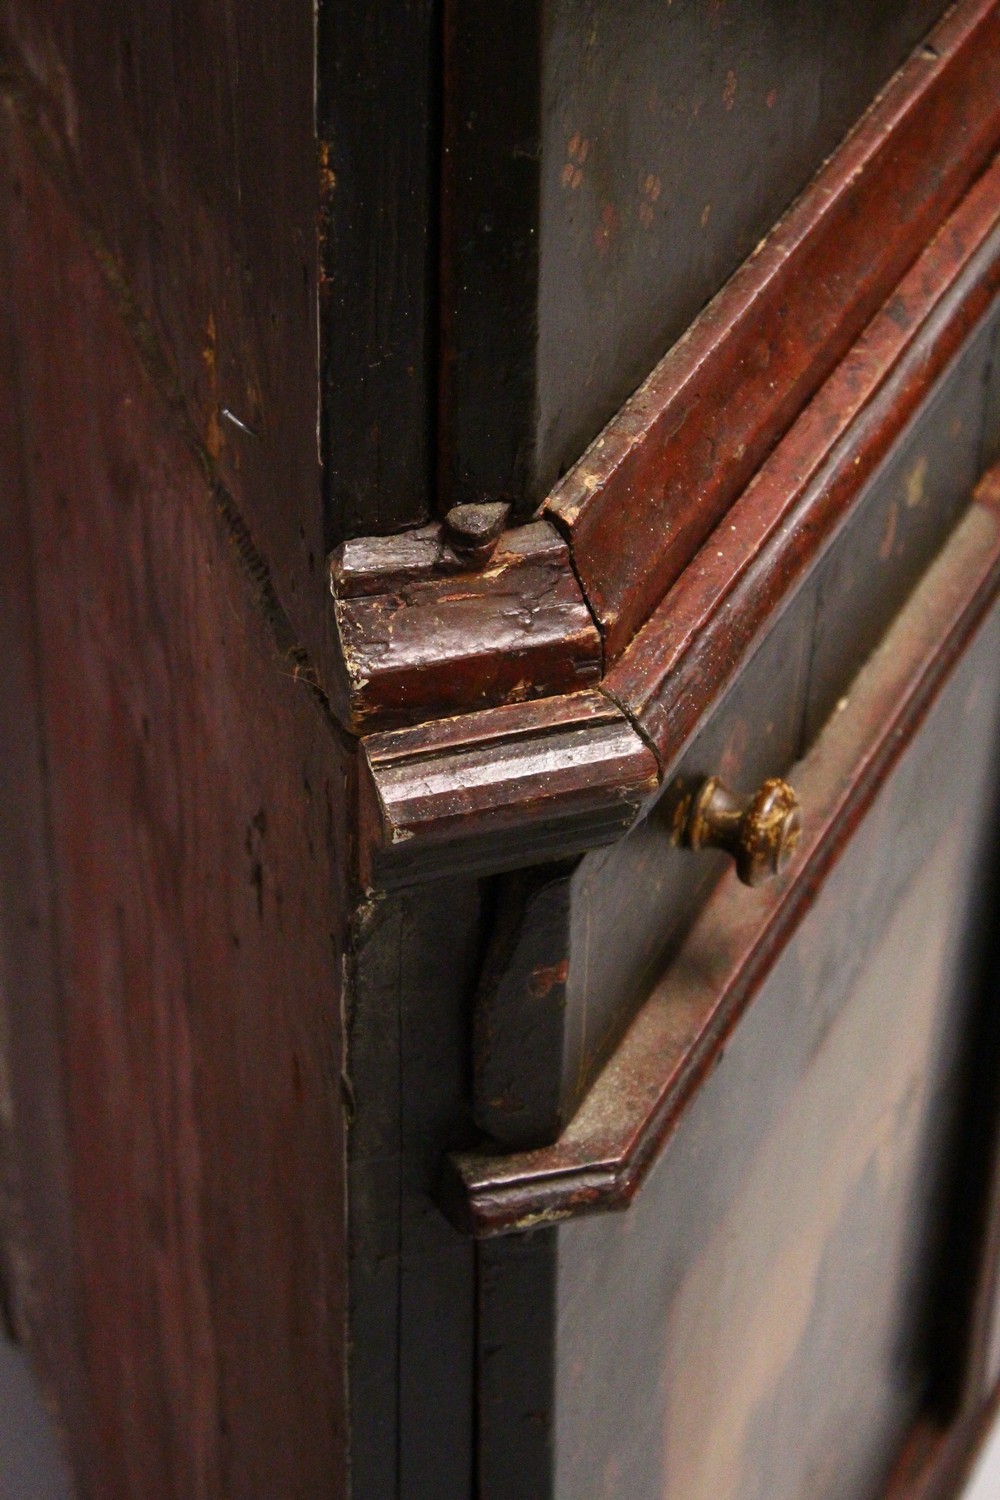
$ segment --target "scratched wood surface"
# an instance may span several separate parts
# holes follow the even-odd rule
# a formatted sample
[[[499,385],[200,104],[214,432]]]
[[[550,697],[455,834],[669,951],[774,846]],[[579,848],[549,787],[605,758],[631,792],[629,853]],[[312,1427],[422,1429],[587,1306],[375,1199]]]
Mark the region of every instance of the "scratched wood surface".
[[[510,1405],[511,1430],[498,1424],[489,1372],[497,1357],[484,1361],[482,1398],[494,1447],[484,1460],[490,1500],[522,1493],[594,1500],[594,1496],[712,1500],[821,1494],[831,1500],[878,1492],[920,1413],[952,1399],[934,1330],[941,1288],[938,1273],[964,1226],[943,1213],[981,1015],[975,935],[992,932],[995,914],[982,909],[983,874],[995,848],[995,758],[1000,745],[1000,619],[994,611],[828,876],[794,938],[773,965],[627,1215],[587,1219],[541,1235],[552,1256],[554,1340],[526,1338],[520,1352],[542,1385],[554,1359],[548,1422],[539,1423],[526,1452],[526,1426]],[[526,1319],[510,1289],[505,1308],[492,1304],[486,1335],[517,1348]],[[516,1444],[523,1456],[518,1490],[499,1458]],[[494,1288],[504,1287],[502,1241],[490,1258]]]
[[[4,360],[4,508],[18,613],[5,610],[5,681],[15,688],[17,796],[5,805],[4,975],[4,1129],[13,1169],[13,1231],[4,1223],[12,1321],[39,1364],[74,1461],[81,1494],[189,1500],[346,1494],[344,1187],[340,1017],[350,761],[308,684],[295,678],[218,491],[192,455],[184,419],[147,378],[120,311],[121,287],[105,278],[75,213],[43,170],[7,99],[2,107],[2,223]],[[197,245],[199,216],[192,206],[182,225]],[[302,459],[288,434],[288,473]],[[63,11],[48,11],[49,27],[69,24]]]
[[[542,497],[777,219],[944,7],[938,0],[912,0],[898,5],[783,3],[738,7],[707,0],[683,0],[668,7],[637,0],[616,6],[525,0],[496,11],[467,0],[445,5],[446,61],[442,314],[442,485],[450,499],[502,494],[528,509]]]
[[[586,691],[525,704],[515,704],[367,737],[362,743],[360,834],[361,879],[367,889],[391,888],[450,873],[482,874],[519,868],[609,842],[623,835],[659,787],[656,757],[624,715],[600,691]]]
[[[331,570],[338,649],[337,707],[344,724],[360,734],[585,688],[599,680],[602,663],[601,639],[570,566],[568,547],[549,522],[539,521],[503,533],[487,566],[456,566],[429,526],[397,538],[352,541],[333,555]],[[360,551],[374,563],[370,575],[353,556]]]
[[[186,444],[218,488],[218,502],[238,510],[246,531],[243,542],[263,588],[293,623],[285,647],[303,665],[297,645],[319,666],[327,637],[323,510],[319,481],[317,345],[317,231],[319,176],[314,119],[314,8],[310,0],[271,0],[248,7],[221,0],[137,7],[126,0],[80,0],[68,7],[6,0],[0,8],[0,67],[34,116],[36,143],[58,175],[122,291],[127,315],[161,395],[175,409]]]
[[[0,613],[0,689],[4,704],[0,727],[4,795],[0,799],[0,950],[4,1000],[0,1010],[0,1070],[4,1079],[0,1137],[0,1314],[10,1337],[32,1345],[36,1366],[57,1383],[61,1430],[72,1434],[77,1457],[87,1456],[90,1421],[83,1354],[76,1239],[71,1198],[69,1144],[61,1049],[58,959],[50,875],[44,740],[39,713],[40,657],[30,523],[31,506],[14,375],[18,364],[17,331],[6,298],[0,308],[0,358],[4,372],[0,410],[0,465],[5,491],[0,513],[0,585],[4,603]],[[9,243],[0,235],[0,276],[10,285]],[[1,188],[5,205],[10,186],[6,155]]]

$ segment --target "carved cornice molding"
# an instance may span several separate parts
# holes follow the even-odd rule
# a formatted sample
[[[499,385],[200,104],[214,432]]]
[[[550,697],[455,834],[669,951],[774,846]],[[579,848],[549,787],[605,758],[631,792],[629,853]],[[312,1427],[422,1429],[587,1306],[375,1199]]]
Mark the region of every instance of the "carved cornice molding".
[[[396,536],[350,540],[330,560],[339,667],[332,697],[344,724],[362,739],[363,877],[369,885],[397,884],[454,870],[489,871],[535,863],[612,841],[641,816],[698,728],[853,512],[862,487],[1000,291],[1000,163],[989,158],[1000,142],[1000,2],[969,0],[955,8],[909,61],[799,200],[547,499],[535,521],[504,533],[471,562],[443,522]]]

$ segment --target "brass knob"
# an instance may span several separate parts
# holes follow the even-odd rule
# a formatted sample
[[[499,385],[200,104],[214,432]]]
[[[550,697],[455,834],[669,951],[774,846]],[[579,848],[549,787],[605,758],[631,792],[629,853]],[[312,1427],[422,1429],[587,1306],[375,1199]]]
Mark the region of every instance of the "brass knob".
[[[745,885],[756,886],[774,877],[785,868],[795,849],[801,833],[801,812],[799,800],[793,789],[780,778],[768,778],[750,798],[738,798],[716,777],[710,777],[696,788],[687,803],[679,829],[681,844],[693,850],[709,847],[725,850],[735,858],[738,877]]]

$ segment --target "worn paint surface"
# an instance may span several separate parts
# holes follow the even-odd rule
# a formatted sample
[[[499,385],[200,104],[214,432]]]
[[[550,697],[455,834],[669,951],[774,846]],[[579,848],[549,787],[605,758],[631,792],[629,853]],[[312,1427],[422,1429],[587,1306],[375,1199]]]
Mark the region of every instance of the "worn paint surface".
[[[668,765],[694,725],[709,681],[720,691],[765,618],[772,615],[780,592],[789,603],[843,527],[849,524],[865,486],[990,308],[1000,287],[1000,216],[997,211],[1000,164],[994,162],[955,211],[944,232],[931,243],[727,513],[725,523],[710,538],[605,677],[606,689],[639,720]],[[966,434],[967,450],[978,457],[978,429]],[[938,510],[928,506],[927,520],[932,529]]]
[[[219,485],[219,500],[240,513],[245,527],[243,545],[293,625],[290,638],[306,648],[313,670],[322,671],[329,636],[323,559],[325,550],[317,429],[317,172],[314,115],[314,7],[310,0],[267,0],[250,11],[227,0],[203,0],[138,9],[126,0],[80,0],[69,8],[5,0],[0,9],[0,51],[5,78],[35,115],[35,139],[121,294],[120,303],[148,370],[195,459]]]
[[[546,521],[504,533],[486,566],[470,569],[443,542],[434,526],[396,538],[349,543],[333,557],[331,574],[343,690],[339,702],[344,720],[357,734],[581,689],[598,681],[602,664],[601,640],[570,565],[567,545]]]
[[[943,22],[932,50],[919,50],[798,201],[666,355],[567,477],[555,485],[544,506],[571,539],[575,566],[604,634],[608,657],[616,657],[733,502],[776,442],[789,427],[985,164],[1000,139],[1000,95],[993,69],[1000,71],[1000,11],[986,0],[968,0]],[[747,176],[744,156],[735,151],[729,163]]]
[[[520,867],[612,841],[624,833],[656,790],[659,776],[655,757],[634,728],[603,694],[593,690],[441,720],[403,730],[368,736],[363,742],[361,837],[362,880],[368,885],[393,887],[448,872],[484,873]]]
[[[4,1113],[5,1155],[29,1181],[13,1292],[18,1331],[38,1361],[68,1443],[81,1493],[161,1500],[346,1494],[344,1136],[339,1078],[351,764],[338,732],[307,681],[297,678],[243,549],[244,533],[192,452],[186,420],[148,377],[121,313],[121,283],[107,280],[75,212],[41,166],[12,109],[0,109],[4,349],[4,445],[5,523],[19,527],[6,567],[22,572],[10,670],[28,735],[17,764],[33,756],[27,800],[6,810],[5,858],[29,835],[34,896],[4,912],[4,1071],[12,1091]],[[46,1100],[43,1120],[27,1101]]]

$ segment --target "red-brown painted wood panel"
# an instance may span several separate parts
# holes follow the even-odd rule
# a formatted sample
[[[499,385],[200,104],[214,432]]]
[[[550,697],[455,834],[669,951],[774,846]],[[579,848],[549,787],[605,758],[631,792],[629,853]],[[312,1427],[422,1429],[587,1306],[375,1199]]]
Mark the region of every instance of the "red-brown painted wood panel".
[[[43,940],[15,905],[3,932],[7,1003],[16,1021],[5,1061],[19,1099],[37,1087],[51,1102],[43,1147],[30,1115],[7,1120],[22,1167],[39,1174],[32,1191],[55,1205],[36,1232],[41,1258],[16,1269],[36,1304],[26,1327],[65,1426],[83,1493],[143,1500],[338,1495],[345,1493],[344,1187],[340,991],[346,900],[351,759],[310,687],[294,675],[246,566],[238,527],[192,456],[181,419],[150,383],[84,233],[7,108],[2,112],[3,313],[18,365],[2,369],[5,436],[21,432],[20,456],[5,443],[4,499],[17,523],[25,594],[8,637],[22,657],[13,670],[29,763],[6,822],[24,837],[26,876],[49,903]],[[75,1310],[79,1359],[60,1359],[62,1305]],[[25,1045],[25,1009],[43,998],[42,1047]],[[52,1262],[62,1262],[54,1298],[46,1283]],[[73,1252],[52,1239],[72,1224]]]
[[[0,5],[0,69],[36,121],[37,139],[122,286],[148,365],[177,414],[186,444],[240,507],[259,558],[314,660],[322,656],[327,631],[323,524],[318,437],[317,238],[319,171],[314,121],[314,6],[311,0],[259,0],[248,6],[229,0],[185,0],[185,4],[133,4],[126,0],[74,0],[71,5],[5,0]]]

